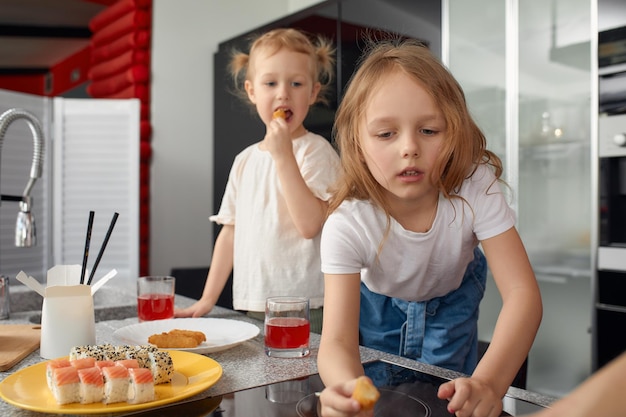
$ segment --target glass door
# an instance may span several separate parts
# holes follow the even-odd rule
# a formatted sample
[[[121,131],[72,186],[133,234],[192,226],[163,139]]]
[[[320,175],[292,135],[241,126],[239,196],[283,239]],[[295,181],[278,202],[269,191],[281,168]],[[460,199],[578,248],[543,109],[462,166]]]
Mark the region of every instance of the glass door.
[[[591,259],[592,155],[591,150],[592,136],[591,9],[593,0],[509,0],[449,0],[447,4],[448,36],[443,42],[448,48],[447,63],[465,90],[471,111],[486,135],[489,147],[504,160],[505,179],[512,189],[511,202],[518,215],[518,227],[540,284],[544,303],[544,316],[540,330],[529,356],[527,389],[555,396],[563,396],[589,375],[591,367]],[[481,309],[480,338],[490,340],[501,302],[495,284],[491,280]]]

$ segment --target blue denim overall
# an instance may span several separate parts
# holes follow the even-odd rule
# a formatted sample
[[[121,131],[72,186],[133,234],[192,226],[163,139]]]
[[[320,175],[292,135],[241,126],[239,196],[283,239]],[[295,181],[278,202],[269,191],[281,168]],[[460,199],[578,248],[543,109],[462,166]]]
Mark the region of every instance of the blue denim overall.
[[[486,258],[479,248],[475,248],[473,261],[468,265],[460,287],[444,296],[421,302],[410,302],[372,292],[361,282],[360,313],[360,341],[361,345],[471,375],[477,363],[477,346],[478,342],[477,325],[480,304],[485,290],[487,270]]]

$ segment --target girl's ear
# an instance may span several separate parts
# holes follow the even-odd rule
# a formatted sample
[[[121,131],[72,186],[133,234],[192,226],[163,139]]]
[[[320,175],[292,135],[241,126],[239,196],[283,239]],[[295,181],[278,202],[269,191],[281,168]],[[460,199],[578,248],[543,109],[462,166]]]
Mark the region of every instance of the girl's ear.
[[[254,104],[256,104],[255,100],[254,89],[253,83],[249,80],[246,80],[244,83],[244,87],[250,101]]]
[[[320,82],[316,82],[313,86],[311,93],[309,104],[309,105],[313,105],[316,102],[317,98],[318,95],[321,89],[321,84]]]

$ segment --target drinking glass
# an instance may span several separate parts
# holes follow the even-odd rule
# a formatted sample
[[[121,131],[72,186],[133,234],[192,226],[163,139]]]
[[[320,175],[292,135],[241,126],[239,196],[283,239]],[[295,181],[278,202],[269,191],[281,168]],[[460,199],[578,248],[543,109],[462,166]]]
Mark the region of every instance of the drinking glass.
[[[140,322],[165,319],[170,319],[174,317],[175,278],[171,276],[144,276],[137,279],[137,297],[138,317]]]
[[[267,298],[265,312],[265,351],[268,356],[282,358],[300,358],[309,355],[310,326],[309,315],[309,299],[304,297],[284,296]]]

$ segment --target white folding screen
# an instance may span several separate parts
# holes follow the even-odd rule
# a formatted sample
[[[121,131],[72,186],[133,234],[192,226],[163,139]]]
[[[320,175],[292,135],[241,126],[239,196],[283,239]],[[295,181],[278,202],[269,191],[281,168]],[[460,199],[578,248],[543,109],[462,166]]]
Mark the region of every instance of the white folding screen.
[[[91,100],[54,98],[54,168],[53,172],[54,190],[53,242],[54,264],[78,264],[82,262],[89,211],[93,210],[95,215],[87,268],[91,270],[114,213],[119,213],[119,217],[95,275],[95,280],[113,268],[118,270],[118,279],[133,279],[138,275],[139,251],[139,121],[140,104],[138,100]]]

